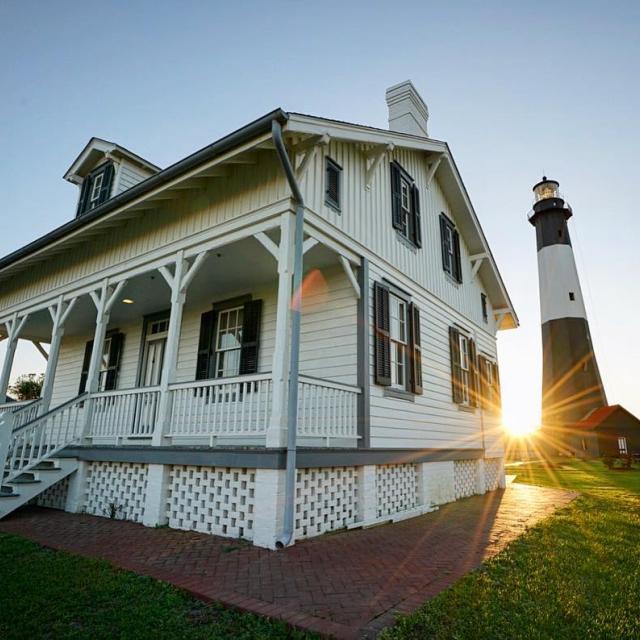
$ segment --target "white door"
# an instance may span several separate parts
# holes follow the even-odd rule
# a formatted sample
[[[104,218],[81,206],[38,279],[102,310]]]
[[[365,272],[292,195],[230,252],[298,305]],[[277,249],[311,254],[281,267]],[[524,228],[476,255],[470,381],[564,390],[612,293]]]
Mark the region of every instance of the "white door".
[[[156,386],[160,384],[166,342],[166,338],[161,338],[148,341],[147,340],[145,358],[143,365],[143,376],[142,385],[146,387],[151,386]]]

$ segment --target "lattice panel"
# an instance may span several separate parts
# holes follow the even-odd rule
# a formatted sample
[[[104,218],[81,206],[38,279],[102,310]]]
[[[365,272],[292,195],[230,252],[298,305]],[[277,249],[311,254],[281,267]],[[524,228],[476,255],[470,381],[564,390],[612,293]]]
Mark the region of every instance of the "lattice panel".
[[[485,487],[487,491],[493,491],[499,487],[500,478],[502,470],[501,469],[501,458],[494,458],[484,460],[485,476]]]
[[[306,468],[297,472],[296,500],[295,505],[295,535],[298,539],[313,536],[343,528],[357,520],[358,512],[358,473],[355,467]]]
[[[56,509],[63,510],[65,509],[70,477],[67,476],[44,491],[36,498],[35,503],[39,506]]]
[[[147,468],[146,464],[109,462],[93,462],[88,465],[85,507],[86,512],[94,515],[141,522],[143,517],[147,483]]]
[[[456,499],[471,496],[476,494],[477,484],[476,478],[477,462],[473,460],[464,460],[462,461],[454,461],[454,473],[455,495]]]
[[[377,518],[394,514],[414,508],[418,505],[417,478],[417,470],[416,465],[410,464],[377,465],[376,470]]]
[[[191,530],[223,536],[252,540],[254,531],[255,485],[256,469],[176,465],[171,468],[167,504],[167,514],[170,527],[180,529]]]

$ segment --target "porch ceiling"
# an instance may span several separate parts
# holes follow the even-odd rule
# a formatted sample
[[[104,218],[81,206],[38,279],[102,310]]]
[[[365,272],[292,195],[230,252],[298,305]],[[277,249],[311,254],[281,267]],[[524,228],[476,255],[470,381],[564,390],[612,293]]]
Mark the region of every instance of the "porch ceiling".
[[[187,306],[202,306],[231,297],[250,293],[258,287],[277,282],[277,263],[271,254],[254,238],[250,237],[210,252],[189,287],[187,297]],[[130,279],[121,293],[111,312],[110,327],[139,322],[143,316],[170,309],[170,290],[160,272],[155,270]],[[88,294],[79,298],[65,325],[65,336],[91,335],[95,326],[96,309]],[[36,340],[46,343],[50,342],[52,323],[49,312],[45,309],[31,314],[20,336],[25,339]],[[305,272],[315,269],[339,264],[338,256],[330,249],[319,242],[304,255]],[[279,232],[275,231],[270,234],[275,243],[279,242]],[[134,302],[127,304],[122,301],[126,299]]]

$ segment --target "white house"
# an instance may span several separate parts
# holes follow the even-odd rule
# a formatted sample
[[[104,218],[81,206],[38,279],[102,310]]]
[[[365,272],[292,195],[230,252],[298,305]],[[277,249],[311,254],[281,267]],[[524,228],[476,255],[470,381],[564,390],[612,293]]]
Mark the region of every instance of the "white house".
[[[239,538],[271,548],[336,529],[410,517],[452,500],[504,486],[496,332],[517,326],[517,317],[447,144],[427,136],[428,109],[409,81],[388,89],[389,130],[275,110],[163,170],[116,144],[93,137],[64,176],[79,187],[79,205],[72,220],[0,260],[0,323],[7,348],[0,380],[0,396],[4,398],[18,339],[49,344],[44,387],[38,402],[0,405],[0,461],[7,460],[0,502],[0,517],[35,497],[41,505]]]

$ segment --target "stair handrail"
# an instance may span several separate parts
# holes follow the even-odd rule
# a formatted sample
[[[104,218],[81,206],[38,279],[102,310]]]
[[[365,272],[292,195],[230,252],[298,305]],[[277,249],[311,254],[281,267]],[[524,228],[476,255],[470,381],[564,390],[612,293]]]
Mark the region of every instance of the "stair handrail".
[[[9,461],[9,473],[4,481],[9,481],[56,453],[76,440],[79,434],[72,430],[72,437],[63,439],[52,446],[44,443],[45,429],[39,435],[36,430],[39,424],[43,424],[72,405],[84,403],[90,395],[85,392],[49,410],[43,414],[22,425],[15,425],[15,413],[6,413],[0,414],[0,470],[4,471]],[[17,455],[19,447],[18,441],[22,433],[33,430],[34,440],[29,445],[28,462],[15,469],[15,463],[18,459]],[[22,441],[21,460],[27,455],[26,435]],[[38,449],[38,456],[33,456],[36,445]],[[46,451],[43,456],[42,452],[46,446]],[[69,430],[67,425],[66,429],[67,435]],[[39,437],[40,443],[35,442]]]

